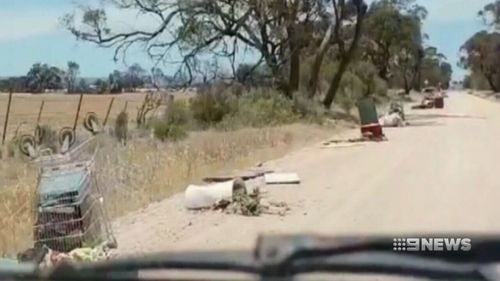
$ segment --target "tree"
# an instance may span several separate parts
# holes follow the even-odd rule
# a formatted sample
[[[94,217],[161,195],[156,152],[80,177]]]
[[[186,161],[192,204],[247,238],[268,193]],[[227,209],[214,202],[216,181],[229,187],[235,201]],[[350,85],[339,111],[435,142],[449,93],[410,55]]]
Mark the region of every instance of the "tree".
[[[408,28],[413,26],[413,22],[417,20],[422,21],[427,15],[425,8],[414,3],[416,1],[406,0],[380,0],[372,3],[368,13],[365,34],[363,42],[364,50],[364,57],[373,63],[373,65],[377,68],[378,74],[384,80],[389,81],[391,73],[391,65],[398,51],[402,48],[401,44],[413,40],[420,32],[420,28]]]
[[[144,44],[150,57],[162,62],[174,47],[181,55],[178,72],[186,75],[188,82],[192,82],[201,59],[209,55],[231,61],[233,79],[236,73],[235,57],[242,52],[252,51],[260,56],[252,71],[264,63],[271,72],[274,80],[274,85],[289,98],[299,87],[300,68],[304,50],[309,46],[327,38],[324,50],[318,53],[310,83],[317,84],[317,73],[321,68],[322,58],[333,45],[341,62],[338,70],[332,78],[330,88],[324,101],[325,106],[330,106],[343,73],[351,60],[359,40],[362,20],[367,8],[363,0],[335,0],[331,1],[317,0],[245,0],[223,1],[208,0],[190,1],[178,0],[166,1],[115,1],[107,0],[119,9],[139,11],[142,16],[158,18],[158,26],[149,30],[131,30],[127,32],[117,32],[110,29],[107,24],[106,12],[101,9],[84,8],[81,22],[73,15],[67,15],[63,20],[68,29],[79,39],[95,43],[100,46],[115,49],[115,58],[125,55],[131,45]]]
[[[420,83],[427,80],[430,85],[438,86],[436,85],[440,84],[446,88],[448,87],[452,77],[453,70],[451,65],[447,61],[446,63],[446,58],[443,54],[439,53],[435,47],[427,47],[424,51],[424,57],[421,68]]]
[[[109,74],[107,84],[111,93],[123,93],[124,83],[121,71],[116,70],[112,72],[114,73]]]
[[[349,6],[343,1],[339,1],[340,7],[335,8],[335,1],[333,1],[334,5],[335,22],[337,23],[335,26],[334,31],[336,43],[338,50],[339,66],[331,81],[330,85],[323,100],[323,104],[326,108],[330,108],[332,103],[339,88],[343,76],[353,58],[361,36],[362,28],[365,15],[367,11],[367,7],[363,0],[354,0],[348,3],[353,5]],[[346,29],[349,30],[349,26],[340,25],[344,22],[343,19],[352,19],[353,16],[355,20],[355,23],[352,31],[347,33],[353,34],[350,43],[347,47],[345,43],[347,41],[345,36],[340,35],[346,31]]]
[[[80,79],[78,83],[78,86],[74,87],[76,88],[76,92],[79,92],[84,93],[89,91],[90,90],[89,86],[85,80],[84,79]]]
[[[130,91],[134,91],[138,88],[144,86],[146,81],[146,71],[137,63],[134,64],[130,66],[129,66],[127,70],[122,76],[123,85],[126,89]]]
[[[255,86],[264,86],[269,84],[270,79],[272,76],[269,69],[262,65],[258,67],[254,68],[254,64],[245,63],[241,63],[238,67],[236,71],[236,80],[240,83],[244,85]]]
[[[393,58],[390,66],[394,73],[394,77],[393,82],[397,82],[396,85],[402,86],[407,94],[414,88],[420,88],[420,83],[421,69],[425,55],[425,51],[423,45],[423,38],[426,36],[422,34],[422,16],[420,12],[413,14],[409,14],[402,17],[399,27],[402,33],[406,35],[402,41],[398,42],[397,47],[394,49]],[[421,11],[421,9],[417,9],[417,11]]]
[[[153,67],[151,71],[151,84],[158,90],[163,87],[166,80],[166,76],[165,75],[161,69],[156,67]]]
[[[460,48],[461,54],[459,65],[470,72],[465,81],[467,86],[479,89],[484,89],[488,88],[496,92],[500,90],[500,66],[497,65],[500,58],[500,34],[496,32],[500,29],[500,0],[496,0],[484,6],[482,10],[477,13],[481,17],[487,27],[494,32],[482,31],[478,32],[468,39]]]
[[[9,92],[12,88],[13,92],[24,92],[28,91],[27,88],[28,80],[26,76],[21,76],[17,77],[11,77],[4,79],[0,80],[0,92]]]
[[[460,65],[464,68],[474,72],[480,73],[487,81],[491,89],[496,92],[500,89],[500,66],[498,63],[500,60],[500,34],[496,33],[489,33],[486,31],[480,31],[467,40],[461,48],[462,56],[461,54]]]
[[[39,93],[43,92],[48,89],[52,90],[61,89],[63,88],[63,83],[64,72],[58,68],[44,64],[39,63],[35,63],[28,72],[26,76],[27,76],[27,89],[31,92],[35,93]]]
[[[77,80],[79,73],[79,69],[80,67],[76,62],[70,61],[67,64],[66,78],[66,82],[68,93],[73,93],[76,91],[77,87],[76,82],[77,84]]]
[[[500,0],[495,0],[495,1],[484,6],[482,10],[478,12],[478,14],[483,20],[486,25],[493,28],[497,30],[500,29]]]
[[[95,90],[99,93],[106,93],[109,89],[109,85],[108,81],[103,80],[101,79],[97,79],[94,84],[95,86]]]

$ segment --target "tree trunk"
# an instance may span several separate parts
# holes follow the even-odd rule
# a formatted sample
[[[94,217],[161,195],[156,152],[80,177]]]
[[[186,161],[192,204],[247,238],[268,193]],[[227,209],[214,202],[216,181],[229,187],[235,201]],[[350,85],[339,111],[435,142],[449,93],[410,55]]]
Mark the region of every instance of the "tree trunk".
[[[345,72],[355,53],[361,35],[362,29],[362,25],[364,17],[364,11],[362,11],[358,8],[357,18],[358,17],[355,29],[354,37],[350,47],[348,51],[342,56],[338,71],[334,76],[332,80],[329,88],[325,97],[323,101],[323,105],[328,109],[332,106],[331,105],[340,86],[340,83]]]
[[[406,73],[403,74],[404,86],[405,94],[408,95],[409,95],[412,87],[411,88],[411,83],[407,80],[409,80]]]
[[[350,62],[350,56],[347,55],[342,58],[339,68],[337,72],[334,76],[332,80],[329,88],[325,97],[323,101],[323,105],[328,109],[332,106],[331,105],[340,86],[340,83],[342,79],[343,75],[347,68]]]
[[[324,57],[328,49],[328,43],[330,42],[332,35],[332,28],[329,28],[326,33],[322,41],[315,57],[311,71],[310,79],[308,84],[309,92],[309,98],[313,98],[317,91],[318,85],[319,75]]]
[[[388,70],[387,66],[383,66],[379,71],[378,74],[380,78],[387,82],[389,81],[388,74]]]
[[[300,52],[297,47],[293,52],[292,51],[290,64],[289,83],[289,89],[291,92],[291,95],[299,89],[300,79]]]
[[[289,38],[289,43],[288,45],[290,53],[290,65],[288,83],[288,90],[290,96],[299,89],[300,79],[300,48],[299,43],[297,39],[296,29],[293,23],[288,26],[287,30]]]
[[[498,92],[498,89],[493,80],[493,79],[492,75],[483,75],[485,76],[487,81],[490,86],[490,87],[495,93]]]

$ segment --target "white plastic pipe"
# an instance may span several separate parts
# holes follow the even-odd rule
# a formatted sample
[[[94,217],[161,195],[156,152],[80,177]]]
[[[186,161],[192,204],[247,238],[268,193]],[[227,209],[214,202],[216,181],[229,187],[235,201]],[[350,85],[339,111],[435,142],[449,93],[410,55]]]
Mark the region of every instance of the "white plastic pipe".
[[[231,200],[234,192],[243,188],[244,192],[246,192],[243,180],[233,180],[224,182],[205,185],[189,185],[185,192],[185,204],[186,208],[191,209],[195,209],[208,208],[213,206],[213,205],[221,200]]]

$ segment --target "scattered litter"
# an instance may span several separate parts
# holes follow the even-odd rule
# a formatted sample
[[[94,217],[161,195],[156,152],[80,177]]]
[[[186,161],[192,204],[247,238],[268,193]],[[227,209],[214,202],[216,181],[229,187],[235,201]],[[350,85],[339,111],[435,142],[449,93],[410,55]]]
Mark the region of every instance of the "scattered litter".
[[[403,104],[396,102],[391,102],[391,103],[387,112],[379,117],[379,124],[383,127],[403,127],[408,125],[406,121],[405,115],[404,108]]]
[[[358,138],[353,138],[342,140],[330,140],[323,143],[323,146],[336,145],[345,144],[347,145],[344,147],[350,147],[346,144],[350,144],[354,146],[353,144],[361,145],[358,143],[367,142],[378,142],[385,141],[389,140],[384,136],[385,137],[375,137],[370,134],[367,133],[362,136]]]
[[[387,113],[383,115],[379,118],[379,122],[382,127],[402,127],[406,126],[406,124],[402,117],[399,113],[394,112],[392,113]]]
[[[258,216],[262,214],[267,214],[284,216],[290,209],[285,202],[267,202],[263,200],[261,194],[257,188],[253,193],[238,193],[230,200],[221,200],[217,202],[213,205],[212,210],[222,211],[227,214],[233,214],[247,216]]]
[[[359,146],[363,146],[363,144],[361,143],[345,143],[339,142],[341,143],[331,143],[325,144],[320,148],[345,148]]]
[[[249,170],[241,173],[237,175],[224,175],[220,176],[208,177],[204,178],[203,181],[209,183],[217,183],[229,181],[233,180],[236,178],[240,178],[245,181],[248,180],[260,177],[267,173],[271,173],[274,171],[270,170],[261,170],[255,169],[257,170]]]
[[[264,180],[266,184],[298,184],[300,183],[300,179],[297,173],[268,173],[264,174]]]
[[[109,260],[111,257],[109,243],[105,242],[95,247],[86,247],[73,249],[69,252],[61,252],[53,250],[46,246],[38,248],[32,248],[23,252],[18,255],[18,262],[33,262],[38,265],[38,267],[42,269],[49,268],[64,262],[70,263],[81,262],[95,262]]]

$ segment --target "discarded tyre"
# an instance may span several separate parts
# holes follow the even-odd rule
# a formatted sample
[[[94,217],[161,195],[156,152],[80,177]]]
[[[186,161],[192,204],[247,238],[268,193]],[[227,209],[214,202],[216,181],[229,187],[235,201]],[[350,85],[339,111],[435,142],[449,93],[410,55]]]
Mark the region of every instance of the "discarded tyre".
[[[84,128],[93,134],[98,134],[100,131],[100,126],[98,118],[96,113],[92,112],[88,112],[83,122]]]
[[[30,151],[30,149],[34,149],[36,146],[36,140],[34,136],[28,135],[23,135],[19,138],[18,147],[22,154],[29,157],[33,156]]]

